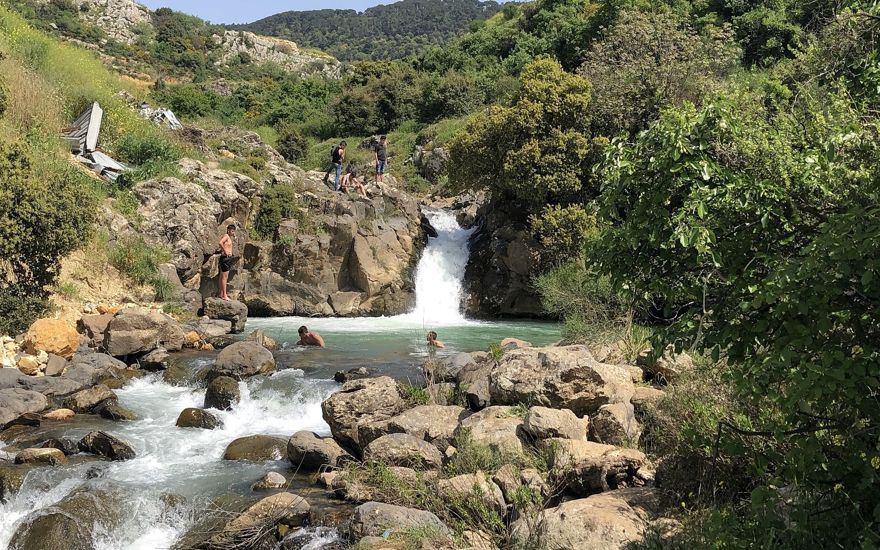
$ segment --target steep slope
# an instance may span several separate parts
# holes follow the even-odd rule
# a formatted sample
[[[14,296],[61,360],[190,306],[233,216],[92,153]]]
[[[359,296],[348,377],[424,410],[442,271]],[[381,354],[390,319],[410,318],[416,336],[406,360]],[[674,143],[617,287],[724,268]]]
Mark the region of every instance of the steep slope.
[[[417,52],[428,46],[443,44],[450,38],[468,29],[472,22],[489,18],[501,9],[500,3],[492,1],[468,0],[404,0],[392,4],[376,6],[361,13],[351,10],[290,11],[271,16],[249,24],[230,27],[235,29],[298,40],[305,45],[322,49],[343,60],[380,59],[398,59]]]

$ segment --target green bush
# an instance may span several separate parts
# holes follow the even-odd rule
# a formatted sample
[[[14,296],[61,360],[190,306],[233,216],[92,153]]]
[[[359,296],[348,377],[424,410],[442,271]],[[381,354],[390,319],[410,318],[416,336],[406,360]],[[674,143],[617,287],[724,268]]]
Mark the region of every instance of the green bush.
[[[148,131],[134,131],[121,136],[117,142],[115,149],[120,161],[140,166],[150,162],[177,161],[181,156],[180,148],[171,140],[163,136],[157,131]]]
[[[289,162],[295,164],[301,163],[306,157],[309,147],[308,141],[299,131],[294,128],[286,128],[280,133],[276,147],[279,153]]]
[[[569,205],[564,207],[559,205],[551,205],[545,207],[540,215],[533,215],[530,219],[532,228],[542,246],[542,259],[546,265],[555,266],[563,263],[581,258],[590,242],[599,236],[595,218],[580,205]]]
[[[269,240],[277,240],[277,234],[281,221],[285,219],[301,217],[299,210],[300,202],[295,189],[289,186],[276,184],[268,187],[264,191],[254,223],[254,230],[259,237]]]
[[[110,263],[123,274],[139,285],[149,284],[159,287],[164,287],[164,283],[160,282],[156,283],[160,278],[158,274],[158,266],[170,260],[170,256],[167,251],[148,245],[140,236],[119,241],[113,246],[110,255]]]

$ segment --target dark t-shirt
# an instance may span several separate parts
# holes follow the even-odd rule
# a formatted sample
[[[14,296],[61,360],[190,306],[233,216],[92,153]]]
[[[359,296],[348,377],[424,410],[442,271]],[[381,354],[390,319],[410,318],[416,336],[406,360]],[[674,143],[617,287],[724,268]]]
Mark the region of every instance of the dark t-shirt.
[[[377,158],[380,161],[386,161],[387,155],[387,145],[377,144],[375,147]]]
[[[335,147],[332,151],[332,162],[336,164],[341,164],[342,160],[342,149],[338,147]]]

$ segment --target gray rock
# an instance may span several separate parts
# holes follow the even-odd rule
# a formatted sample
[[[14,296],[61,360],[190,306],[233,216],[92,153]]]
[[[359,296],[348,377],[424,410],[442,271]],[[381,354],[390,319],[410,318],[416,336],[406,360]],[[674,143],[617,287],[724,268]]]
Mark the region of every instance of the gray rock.
[[[77,323],[77,328],[79,333],[85,335],[89,340],[90,347],[95,347],[102,346],[105,338],[105,332],[109,323],[114,316],[110,314],[102,314],[98,315],[85,315],[80,318]]]
[[[240,380],[260,374],[267,374],[275,370],[276,362],[271,352],[262,346],[254,342],[237,342],[223,349],[217,357],[215,364],[210,370],[208,375],[209,380],[220,376],[226,376]]]
[[[458,406],[423,405],[409,409],[389,419],[375,422],[360,422],[358,426],[358,436],[360,445],[366,445],[384,435],[395,433],[404,433],[433,444],[438,450],[443,451],[452,444],[455,432],[460,422],[471,413],[463,408]]]
[[[382,436],[368,444],[364,451],[364,460],[370,462],[377,462],[392,466],[397,466],[421,470],[438,469],[442,467],[443,457],[437,448],[421,439],[402,433],[395,433]]]
[[[227,446],[223,456],[223,460],[236,460],[256,462],[262,462],[282,460],[287,458],[287,441],[281,438],[274,437],[263,435],[256,435],[239,438],[233,441]]]
[[[102,456],[111,460],[116,461],[130,460],[136,457],[136,453],[128,443],[102,431],[95,431],[88,434],[79,441],[78,446],[81,452]]]
[[[50,354],[48,360],[45,371],[45,375],[53,377],[61,375],[68,364],[67,360],[61,356]]]
[[[42,448],[50,448],[57,449],[63,452],[64,455],[69,456],[79,453],[78,445],[78,441],[68,438],[52,438],[45,441],[39,446]]]
[[[14,465],[4,461],[0,461],[0,503],[6,503],[19,491],[24,482],[26,476],[31,468],[26,465]]]
[[[587,496],[594,493],[635,486],[644,484],[644,479],[639,470],[648,463],[644,454],[636,449],[621,448],[588,441],[581,441],[557,438],[543,440],[542,446],[550,455],[551,468],[557,478],[553,484],[579,496]]]
[[[162,347],[169,351],[179,351],[184,345],[184,334],[179,324],[170,317],[157,311],[140,308],[129,308],[122,310],[111,319],[105,332],[104,347],[109,355],[117,357],[146,353]]]
[[[366,367],[358,367],[344,371],[339,371],[334,374],[334,381],[341,384],[349,381],[362,379],[376,376],[375,371]]]
[[[49,403],[45,396],[40,393],[19,388],[9,388],[0,390],[0,430],[8,426],[13,424],[18,418],[27,413],[37,413],[42,411],[48,407]]]
[[[187,408],[181,412],[176,422],[176,427],[189,428],[214,429],[222,426],[223,424],[221,420],[209,412],[198,408]]]
[[[317,471],[325,467],[337,467],[342,465],[345,461],[354,459],[331,437],[322,438],[311,432],[301,431],[292,435],[287,444],[287,451],[288,457],[294,469],[305,472]]]
[[[105,385],[97,385],[97,386],[80,391],[65,399],[62,407],[72,410],[77,413],[89,413],[93,412],[102,404],[107,401],[111,400],[115,401],[117,398],[116,394]]]
[[[15,455],[15,464],[37,464],[54,466],[59,465],[67,464],[67,459],[65,455],[61,450],[53,448],[28,448],[20,451]]]
[[[121,406],[114,401],[108,401],[97,407],[97,411],[100,416],[107,419],[117,421],[133,421],[139,419],[137,415],[131,411]]]
[[[240,390],[238,382],[234,379],[226,376],[221,376],[212,380],[208,385],[206,392],[204,406],[206,408],[212,408],[220,410],[231,410],[240,400]]]
[[[282,488],[287,486],[287,481],[284,476],[277,472],[269,472],[251,486],[253,491],[265,491]]]
[[[139,367],[146,370],[153,371],[166,370],[170,363],[170,356],[167,350],[160,348],[147,353],[137,361]]]
[[[442,535],[451,536],[451,531],[438,517],[431,512],[376,502],[368,502],[356,508],[349,524],[350,539],[356,541],[366,536],[372,536],[381,537],[388,528],[395,531],[418,530],[433,530]]]
[[[207,298],[204,302],[204,314],[211,319],[218,319],[228,321],[232,323],[232,332],[239,333],[243,332],[248,318],[248,307],[243,303],[232,300],[222,300],[218,298]]]

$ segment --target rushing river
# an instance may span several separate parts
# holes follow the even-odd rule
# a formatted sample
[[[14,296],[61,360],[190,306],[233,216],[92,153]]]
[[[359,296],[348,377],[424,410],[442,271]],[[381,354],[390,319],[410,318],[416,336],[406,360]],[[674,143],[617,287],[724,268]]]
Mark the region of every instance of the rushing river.
[[[467,241],[471,231],[461,229],[450,212],[427,212],[439,235],[429,242],[417,269],[417,307],[411,314],[386,318],[328,319],[250,319],[247,331],[260,327],[280,344],[278,373],[241,382],[242,400],[232,411],[218,411],[224,427],[213,430],[181,429],[174,424],[182,409],[203,406],[204,387],[169,385],[159,373],[141,378],[116,391],[120,404],[138,415],[139,421],[113,422],[89,415],[78,415],[74,420],[49,426],[38,437],[80,437],[98,428],[130,441],[138,457],[126,462],[101,463],[72,461],[65,466],[31,470],[21,491],[7,503],[0,505],[0,549],[7,548],[14,532],[27,515],[54,504],[82,486],[111,487],[125,495],[120,520],[108,528],[98,529],[96,544],[101,549],[168,549],[193,526],[194,519],[211,499],[231,494],[251,496],[250,485],[268,471],[289,472],[287,463],[253,464],[221,460],[226,446],[237,437],[259,434],[287,437],[301,429],[330,434],[321,414],[320,402],[339,387],[332,379],[335,372],[365,366],[402,380],[416,380],[426,354],[425,331],[436,330],[447,346],[440,354],[487,349],[488,345],[509,336],[545,345],[558,339],[558,326],[547,322],[480,322],[467,320],[460,314],[461,284],[468,256]],[[323,335],[327,349],[296,349],[297,328],[304,324]],[[334,503],[303,479],[293,479],[293,486],[301,489],[313,505],[332,513]],[[307,549],[322,547],[338,538],[334,530],[315,529]],[[192,370],[204,369],[213,358],[196,355],[182,359]],[[168,494],[187,504],[168,508]]]

